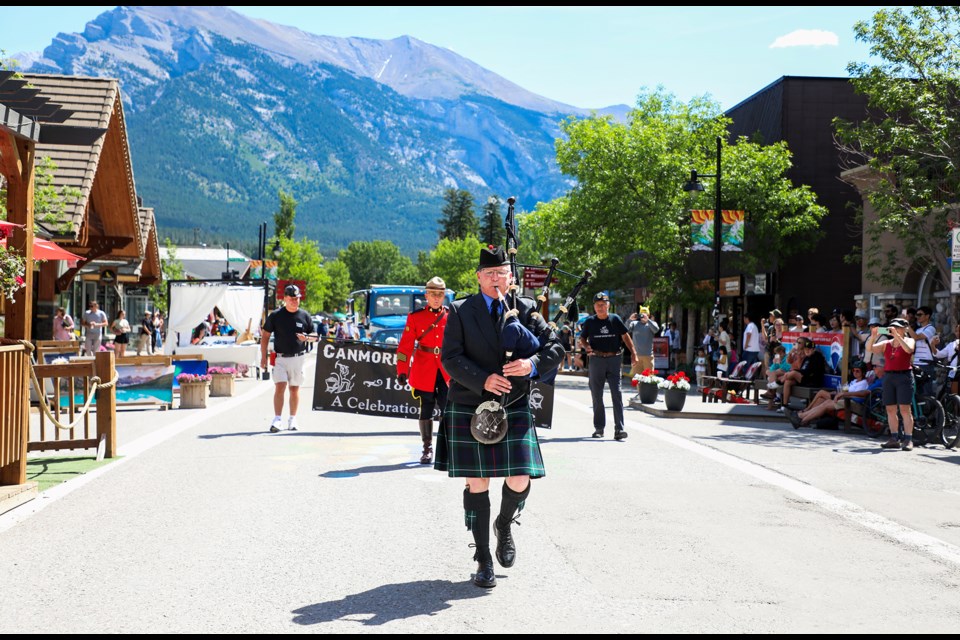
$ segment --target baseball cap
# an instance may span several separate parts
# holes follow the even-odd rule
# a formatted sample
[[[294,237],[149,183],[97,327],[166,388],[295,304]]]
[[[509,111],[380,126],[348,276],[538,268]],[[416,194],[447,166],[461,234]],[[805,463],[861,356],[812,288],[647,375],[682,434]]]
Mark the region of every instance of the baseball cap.
[[[861,310],[857,310],[855,313],[855,317],[858,318],[862,318],[866,319],[867,318],[867,314],[865,311]]]
[[[781,318],[782,316],[782,312],[778,309],[774,309],[770,311],[768,315],[772,315],[776,318]]]
[[[609,302],[609,297],[606,293],[602,292],[598,292],[598,293],[594,295],[593,299],[595,302],[598,301],[605,301]]]
[[[905,319],[900,318],[896,318],[891,320],[888,326],[892,327],[903,328],[907,328],[908,324]]]
[[[285,286],[284,292],[284,296],[291,297],[300,298],[301,294],[298,286],[293,284]]]
[[[868,324],[869,325],[879,325],[881,324],[878,318],[879,317],[874,316],[869,319]]]

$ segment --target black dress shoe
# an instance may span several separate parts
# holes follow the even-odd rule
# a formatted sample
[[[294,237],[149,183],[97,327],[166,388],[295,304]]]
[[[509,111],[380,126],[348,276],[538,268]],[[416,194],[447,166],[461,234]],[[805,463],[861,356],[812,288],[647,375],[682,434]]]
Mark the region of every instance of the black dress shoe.
[[[473,579],[474,585],[484,588],[492,588],[496,586],[496,579],[494,570],[492,557],[488,555],[485,560],[479,560],[476,572]]]
[[[592,435],[593,438],[603,438],[604,434],[602,430],[595,430],[595,431]]]
[[[497,516],[494,523],[494,532],[497,538],[497,545],[495,553],[497,560],[502,567],[507,568],[512,567],[515,562],[516,550],[510,527],[512,521],[507,521],[505,526],[501,526],[501,517]]]
[[[624,430],[620,430],[615,433],[614,439],[618,441],[625,439],[628,437],[628,433]]]

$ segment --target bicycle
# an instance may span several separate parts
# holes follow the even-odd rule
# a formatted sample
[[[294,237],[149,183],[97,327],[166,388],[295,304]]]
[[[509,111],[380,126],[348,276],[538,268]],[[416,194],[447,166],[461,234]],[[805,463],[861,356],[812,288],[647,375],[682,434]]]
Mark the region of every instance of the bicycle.
[[[960,445],[960,396],[951,392],[951,381],[949,374],[957,370],[958,366],[950,366],[935,362],[937,391],[936,396],[943,406],[945,417],[944,427],[942,433],[942,440],[946,448],[952,449]]]
[[[914,365],[913,370],[915,379],[914,392],[911,399],[911,412],[914,418],[913,441],[915,445],[922,446],[930,443],[947,445],[944,435],[946,421],[944,405],[934,396],[918,395],[917,389],[922,387],[931,377]],[[893,433],[889,427],[886,407],[882,404],[882,390],[874,390],[866,401],[866,414],[863,427],[868,435],[875,438]],[[956,408],[960,412],[960,398],[956,398]]]

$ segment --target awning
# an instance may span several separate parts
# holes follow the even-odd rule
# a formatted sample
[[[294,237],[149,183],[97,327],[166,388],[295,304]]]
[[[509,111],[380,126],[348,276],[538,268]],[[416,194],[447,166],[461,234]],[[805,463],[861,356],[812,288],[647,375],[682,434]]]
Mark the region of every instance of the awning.
[[[54,242],[45,239],[34,237],[33,250],[33,256],[34,260],[60,260],[75,261],[83,259],[83,257],[72,253],[55,244]],[[7,244],[6,236],[0,242],[0,246],[6,248]]]

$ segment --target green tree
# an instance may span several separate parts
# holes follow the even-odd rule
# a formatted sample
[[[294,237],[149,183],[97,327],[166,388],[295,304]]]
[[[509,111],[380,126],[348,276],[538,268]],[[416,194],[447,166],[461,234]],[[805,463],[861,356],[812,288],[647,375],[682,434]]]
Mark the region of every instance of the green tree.
[[[294,237],[296,209],[298,203],[293,197],[280,190],[279,195],[280,204],[278,210],[274,213],[275,233],[277,238],[284,238],[291,239]]]
[[[438,221],[440,225],[439,239],[461,239],[469,235],[478,236],[479,228],[474,209],[473,197],[467,190],[448,188],[444,193],[444,199],[445,203],[442,209],[442,216]]]
[[[908,9],[896,8],[878,10],[870,21],[860,21],[854,26],[855,38],[870,45],[871,62],[854,62],[847,66],[855,90],[866,97],[871,117],[858,123],[835,120],[839,148],[851,166],[869,166],[869,186],[864,192],[877,216],[864,225],[864,235],[875,240],[888,233],[898,239],[906,260],[896,259],[878,251],[864,257],[864,267],[871,277],[887,284],[901,283],[906,269],[937,269],[944,284],[950,282],[947,254],[949,227],[957,222],[957,195],[960,185],[960,122],[957,118],[960,105],[960,6],[915,6]],[[859,257],[860,247],[854,247],[854,259]]]
[[[160,310],[166,315],[169,309],[169,301],[167,297],[167,283],[172,280],[184,280],[184,271],[182,263],[176,256],[176,246],[168,236],[164,241],[168,258],[161,260],[161,281],[148,287],[148,298],[153,308]]]
[[[327,262],[324,266],[326,272],[329,279],[329,285],[325,296],[322,301],[322,309],[328,311],[332,311],[344,304],[349,294],[353,289],[353,284],[350,279],[349,270],[344,262],[338,259]]]
[[[458,296],[476,292],[478,287],[476,275],[476,269],[481,248],[486,245],[472,235],[462,239],[441,239],[435,249],[421,257],[421,274],[424,280],[434,276],[443,278],[448,288],[453,289]]]
[[[34,221],[55,232],[65,234],[71,230],[71,225],[66,219],[65,211],[67,203],[76,203],[82,196],[82,192],[78,189],[67,185],[55,186],[54,177],[57,167],[56,163],[49,157],[41,157],[35,162],[34,171]],[[0,189],[0,218],[7,219],[6,203],[7,199],[6,182]]]
[[[306,239],[298,241],[281,236],[280,240],[282,260],[278,264],[278,279],[286,279],[303,280],[306,284],[306,290],[301,300],[301,307],[312,313],[322,310],[324,301],[330,297],[331,282],[329,273],[321,266],[323,259],[316,242]]]
[[[710,304],[712,292],[697,291],[691,244],[690,208],[713,209],[710,187],[700,200],[692,200],[681,187],[691,167],[711,168],[716,163],[716,136],[725,137],[729,120],[723,117],[719,105],[704,96],[684,105],[662,89],[641,95],[623,125],[609,117],[570,118],[562,123],[563,137],[556,142],[559,168],[577,184],[564,198],[543,204],[519,222],[522,237],[532,237],[531,245],[540,255],[556,255],[563,269],[572,271],[571,265],[581,265],[597,274],[592,289],[628,286],[644,278],[648,288],[672,301],[687,304]],[[733,145],[723,145],[723,209],[746,209],[748,250],[724,256],[729,269],[749,271],[795,253],[812,249],[817,239],[818,222],[826,213],[808,187],[794,187],[785,175],[791,164],[789,151],[783,142],[763,147],[741,138]]]
[[[500,211],[501,199],[495,195],[489,198],[483,207],[483,212],[481,218],[481,224],[479,236],[481,241],[486,245],[503,246],[505,242],[505,235],[504,219]]]
[[[339,253],[338,259],[346,265],[354,287],[365,288],[372,284],[401,284],[412,285],[421,284],[418,272],[409,258],[401,253],[399,248],[390,241],[378,240],[374,241],[354,241]]]

